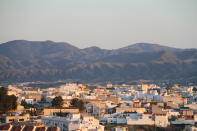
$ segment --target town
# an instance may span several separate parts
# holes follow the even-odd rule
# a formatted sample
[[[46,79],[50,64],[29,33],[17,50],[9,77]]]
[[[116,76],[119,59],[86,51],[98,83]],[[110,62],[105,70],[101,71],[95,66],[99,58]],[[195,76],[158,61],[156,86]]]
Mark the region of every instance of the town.
[[[193,131],[197,130],[196,121],[197,123],[197,87],[192,85],[184,86],[175,84],[171,87],[165,85],[147,84],[126,85],[126,84],[117,85],[110,83],[104,85],[100,84],[91,84],[69,83],[59,85],[55,87],[39,88],[28,86],[24,83],[0,87],[0,130],[15,131],[15,130],[30,131],[71,131],[75,130],[82,131],[97,131],[112,130],[117,131],[128,130],[146,127],[155,130],[160,130],[160,129]]]

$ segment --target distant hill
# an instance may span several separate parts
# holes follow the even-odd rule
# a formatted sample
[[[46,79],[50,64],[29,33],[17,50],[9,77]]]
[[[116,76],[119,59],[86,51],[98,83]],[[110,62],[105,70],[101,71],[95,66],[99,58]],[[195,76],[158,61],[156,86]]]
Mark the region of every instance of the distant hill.
[[[156,44],[148,43],[137,43],[132,45],[131,45],[118,49],[120,51],[135,52],[146,52],[161,51],[175,51],[180,50],[180,49],[169,47]]]
[[[104,82],[109,81],[113,82],[122,81],[127,81],[143,79],[152,80],[174,80],[197,81],[197,49],[181,49],[173,48],[156,44],[146,43],[139,43],[127,46],[119,49],[111,50],[101,49],[98,47],[91,47],[83,49],[80,49],[68,43],[48,41],[37,41],[15,40],[0,44],[0,81],[8,81],[12,82],[25,81],[48,81],[68,79],[77,81],[92,82]]]

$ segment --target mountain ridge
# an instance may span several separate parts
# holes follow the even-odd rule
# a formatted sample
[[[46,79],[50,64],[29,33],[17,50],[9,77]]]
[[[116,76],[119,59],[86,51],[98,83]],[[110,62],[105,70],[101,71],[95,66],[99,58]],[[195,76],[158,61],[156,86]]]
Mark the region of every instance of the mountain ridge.
[[[144,42],[139,42],[127,45],[123,47],[112,49],[107,49],[96,46],[91,46],[83,48],[80,48],[71,44],[67,42],[58,42],[50,40],[38,41],[34,41],[26,40],[20,39],[22,40],[13,40],[5,42],[0,43],[0,45],[5,44],[17,42],[32,42],[41,43],[46,42],[50,43],[63,44],[68,44],[76,48],[80,49],[84,50],[82,49],[91,48],[98,48],[104,50],[115,50],[119,49],[126,48],[134,46],[149,45],[159,46],[162,47],[167,48],[171,48],[183,50],[197,49],[197,48],[186,48],[182,49],[184,48],[173,47],[167,46],[160,44],[156,43]]]
[[[141,79],[160,80],[168,79],[177,80],[197,80],[197,49],[185,49],[173,48],[156,44],[144,43],[138,43],[121,48],[112,50],[102,49],[96,46],[81,49],[65,42],[41,41],[37,41],[15,40],[0,44],[0,81],[31,81],[42,80],[46,81],[68,79],[80,81],[100,82],[109,81],[128,81]]]

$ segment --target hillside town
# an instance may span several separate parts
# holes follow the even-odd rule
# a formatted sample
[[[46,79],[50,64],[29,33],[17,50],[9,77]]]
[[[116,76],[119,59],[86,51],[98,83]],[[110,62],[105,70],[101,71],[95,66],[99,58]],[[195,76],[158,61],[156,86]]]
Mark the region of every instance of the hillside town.
[[[110,83],[105,85],[95,84],[92,85],[75,83],[68,83],[60,85],[56,87],[39,88],[27,86],[23,83],[22,84],[12,85],[5,87],[0,87],[1,96],[0,99],[0,114],[0,130],[9,131],[105,131],[103,130],[123,131],[132,130],[129,128],[136,126],[141,126],[153,127],[154,130],[176,128],[177,130],[192,131],[197,130],[197,86],[186,86],[174,85],[171,87],[165,85],[161,86],[154,84],[146,84],[128,85],[124,84],[120,85],[114,85]],[[16,107],[12,109],[6,108],[9,100],[5,100],[7,103],[3,103],[4,95],[12,96],[16,96]]]

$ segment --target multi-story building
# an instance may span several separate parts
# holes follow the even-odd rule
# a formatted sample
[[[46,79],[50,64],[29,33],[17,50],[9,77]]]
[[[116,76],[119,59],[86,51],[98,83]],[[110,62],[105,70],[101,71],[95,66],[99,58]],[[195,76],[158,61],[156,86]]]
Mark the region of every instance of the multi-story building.
[[[68,114],[67,116],[63,117],[54,116],[42,117],[42,122],[49,126],[56,126],[60,127],[61,131],[66,131],[81,130],[86,131],[93,130],[100,131],[104,131],[104,126],[100,125],[98,120],[91,116],[83,115],[77,114],[79,113],[76,113],[72,114]]]

